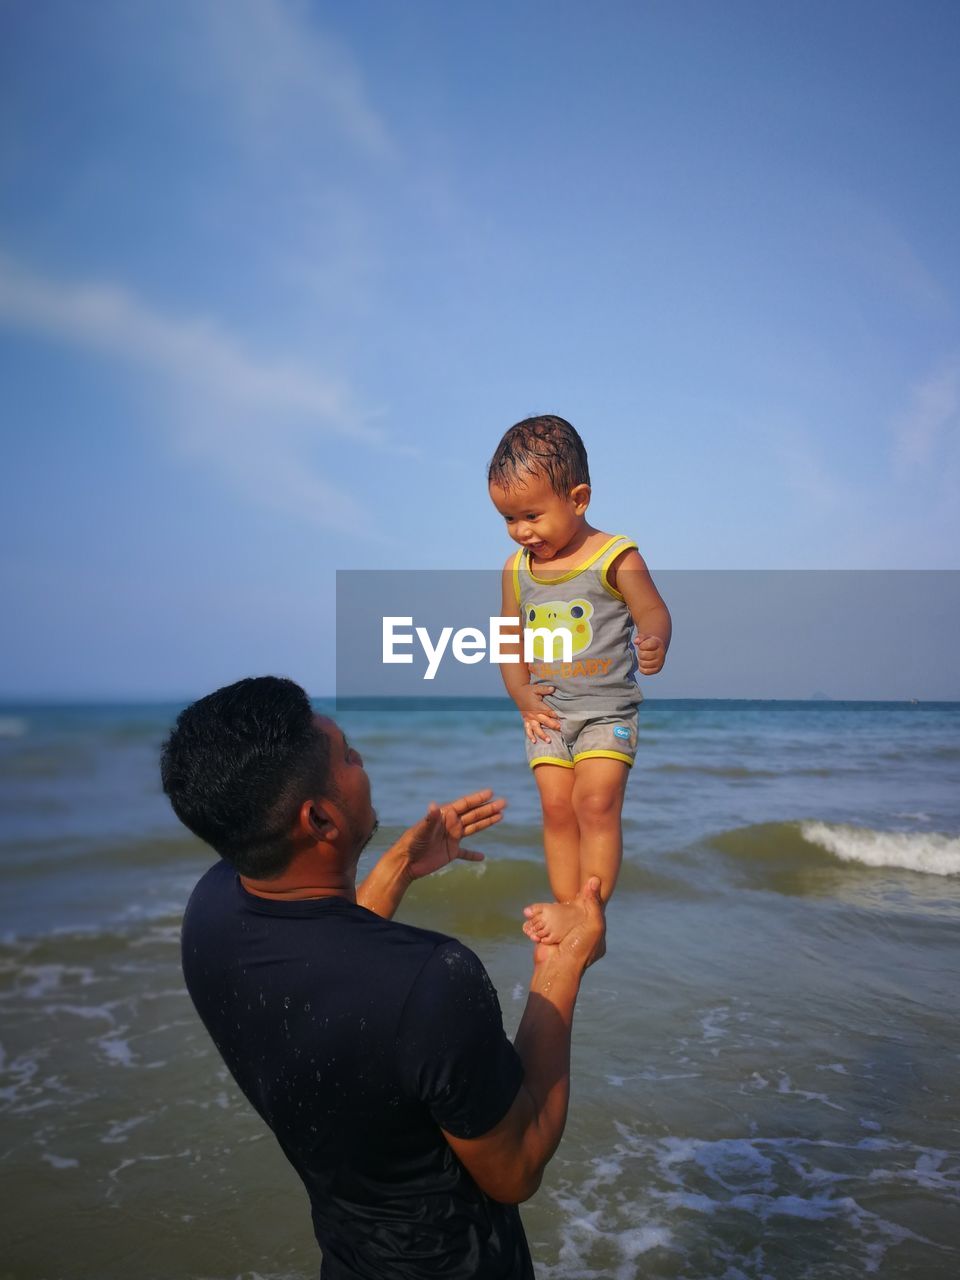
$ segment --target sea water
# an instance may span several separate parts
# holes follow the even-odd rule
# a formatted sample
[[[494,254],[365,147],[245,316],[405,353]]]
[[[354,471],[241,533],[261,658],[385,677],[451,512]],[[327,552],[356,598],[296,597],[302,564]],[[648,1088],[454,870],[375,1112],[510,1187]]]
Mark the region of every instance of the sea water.
[[[566,1135],[537,1195],[522,1212],[542,1280],[655,1277],[719,1280],[818,1277],[955,1277],[960,1271],[960,1023],[957,1006],[960,905],[960,704],[647,701],[641,712],[640,749],[624,803],[625,865],[608,914],[608,955],[585,976],[574,1025],[572,1101]],[[0,1279],[307,1278],[319,1270],[304,1192],[270,1135],[229,1079],[186,997],[179,972],[178,923],[191,886],[213,858],[175,822],[158,786],[157,751],[178,707],[0,707],[0,1198],[4,1224]],[[371,773],[382,848],[430,802],[489,785],[510,802],[504,823],[469,842],[488,856],[482,865],[459,864],[411,889],[399,918],[458,935],[478,952],[495,980],[509,1033],[520,1020],[531,963],[520,909],[546,893],[536,790],[524,760],[520,721],[508,703],[346,713],[340,718]]]

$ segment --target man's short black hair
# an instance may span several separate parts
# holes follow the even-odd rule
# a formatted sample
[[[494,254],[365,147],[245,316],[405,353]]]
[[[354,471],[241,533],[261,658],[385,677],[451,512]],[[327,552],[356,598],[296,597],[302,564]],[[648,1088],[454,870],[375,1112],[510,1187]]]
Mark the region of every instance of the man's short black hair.
[[[179,819],[242,874],[259,879],[281,875],[292,857],[291,836],[303,800],[330,793],[330,746],[328,737],[317,725],[306,692],[291,680],[269,676],[244,679],[200,699],[181,712],[161,752],[162,787]]]
[[[488,467],[488,483],[509,489],[526,482],[528,476],[544,476],[557,496],[566,497],[572,488],[580,484],[590,484],[587,455],[583,442],[574,427],[564,419],[553,415],[542,415],[523,419],[505,432]]]

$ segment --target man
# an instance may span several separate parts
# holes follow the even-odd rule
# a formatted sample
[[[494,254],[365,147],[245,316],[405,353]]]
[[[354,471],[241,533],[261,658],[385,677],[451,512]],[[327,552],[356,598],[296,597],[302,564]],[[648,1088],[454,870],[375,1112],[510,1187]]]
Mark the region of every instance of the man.
[[[196,1008],[240,1088],[272,1130],[308,1190],[326,1280],[442,1277],[446,1280],[524,1280],[534,1275],[516,1204],[533,1194],[562,1134],[568,1106],[571,1019],[583,970],[603,945],[604,923],[595,881],[580,894],[583,921],[557,946],[537,946],[528,1002],[513,1046],[506,1040],[495,990],[477,956],[453,939],[390,920],[409,884],[457,858],[480,859],[459,840],[499,821],[503,802],[482,791],[441,808],[434,806],[383,855],[359,887],[355,883],[358,858],[378,825],[363,762],[334,721],[314,715],[304,691],[291,681],[265,677],[241,681],[205,697],[182,712],[162,752],[163,787],[180,819],[222,856],[194,888],[183,923],[182,958],[186,983]]]

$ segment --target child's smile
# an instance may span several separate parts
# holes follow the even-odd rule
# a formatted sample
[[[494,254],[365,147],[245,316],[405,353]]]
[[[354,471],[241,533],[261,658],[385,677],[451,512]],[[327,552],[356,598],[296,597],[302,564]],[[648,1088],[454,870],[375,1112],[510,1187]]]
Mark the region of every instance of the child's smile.
[[[489,490],[492,501],[506,522],[508,534],[513,540],[529,550],[537,561],[552,559],[563,553],[570,545],[583,525],[589,491],[586,486],[579,486],[567,496],[559,496],[544,478],[531,474],[527,483],[507,489],[492,483]]]

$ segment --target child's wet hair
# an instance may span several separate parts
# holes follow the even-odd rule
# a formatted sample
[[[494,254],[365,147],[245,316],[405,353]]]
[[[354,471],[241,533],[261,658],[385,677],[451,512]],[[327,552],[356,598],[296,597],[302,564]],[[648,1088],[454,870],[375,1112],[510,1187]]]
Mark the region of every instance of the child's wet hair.
[[[522,420],[510,428],[503,436],[488,467],[488,483],[507,489],[524,484],[530,476],[543,476],[558,496],[564,497],[578,484],[590,484],[587,454],[579,434],[569,422],[554,415],[541,415]]]

